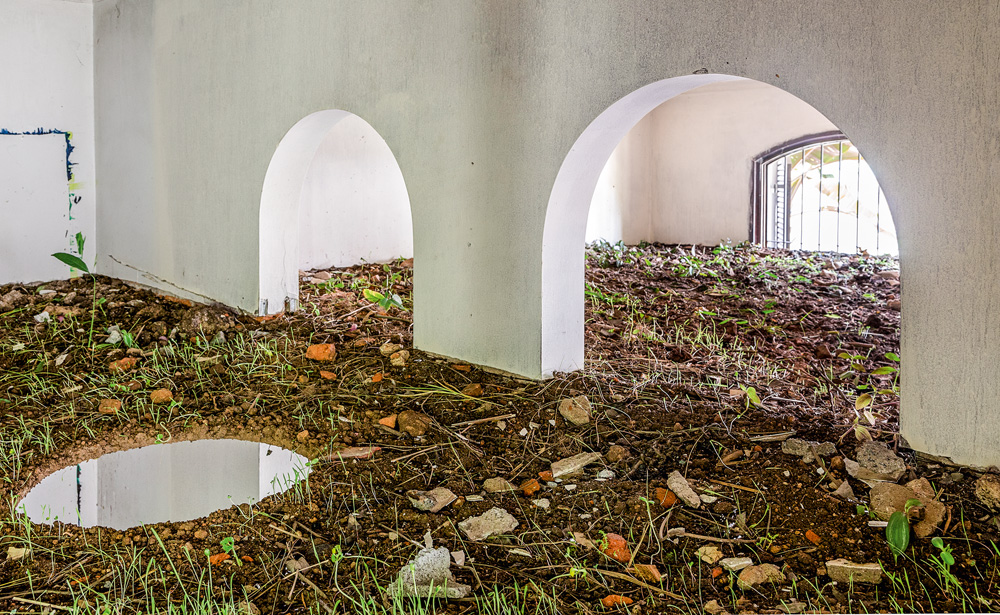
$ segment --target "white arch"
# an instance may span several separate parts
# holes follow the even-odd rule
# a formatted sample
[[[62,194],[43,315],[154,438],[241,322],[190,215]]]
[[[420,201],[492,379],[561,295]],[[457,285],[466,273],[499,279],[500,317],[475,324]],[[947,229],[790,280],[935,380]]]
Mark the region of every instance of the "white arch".
[[[698,87],[712,83],[739,80],[743,78],[718,74],[683,76],[662,80],[643,87],[618,100],[592,121],[576,141],[560,167],[549,198],[543,234],[542,257],[542,332],[541,362],[542,374],[548,376],[555,372],[582,369],[584,362],[584,246],[588,213],[599,175],[615,148],[633,126],[656,107],[673,97]]]
[[[304,259],[308,265],[339,266],[412,254],[412,218],[401,171],[388,145],[369,124],[354,114],[341,110],[324,110],[309,115],[295,124],[281,140],[267,169],[261,194],[259,236],[259,315],[274,314],[298,304],[298,271]],[[301,243],[316,244],[317,230],[328,235],[332,250],[303,254]],[[302,229],[300,213],[304,205],[312,210],[306,219],[312,228]],[[317,205],[325,190],[327,197],[322,205]],[[350,136],[352,143],[342,143],[346,136]]]

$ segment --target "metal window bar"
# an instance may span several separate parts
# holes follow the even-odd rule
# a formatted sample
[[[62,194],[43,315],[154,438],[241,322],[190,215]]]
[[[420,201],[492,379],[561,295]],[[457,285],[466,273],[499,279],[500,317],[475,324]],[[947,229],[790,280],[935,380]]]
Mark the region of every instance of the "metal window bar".
[[[806,144],[772,157],[759,159],[759,185],[767,188],[757,193],[762,196],[758,206],[763,210],[757,216],[755,236],[766,247],[790,249],[795,242],[800,250],[810,249],[818,251],[833,248],[833,252],[844,253],[851,245],[843,240],[842,234],[853,222],[855,233],[853,254],[871,248],[868,237],[872,236],[876,253],[880,253],[883,247],[883,231],[891,238],[895,234],[890,224],[886,230],[882,228],[881,208],[884,202],[884,192],[876,185],[874,212],[864,203],[862,166],[866,167],[864,160],[850,141],[842,138]],[[812,215],[806,211],[807,192],[812,193],[808,198],[816,198],[815,214],[816,242],[806,242],[806,218]],[[856,166],[853,190],[845,175],[845,151]],[[863,217],[874,216],[874,228],[864,228]],[[837,182],[836,194],[825,182],[831,179]],[[853,207],[843,208],[844,200],[850,196],[853,200]],[[796,215],[798,219],[797,243],[792,225]],[[836,176],[831,173],[834,150],[836,153]],[[792,200],[795,196],[799,196],[797,213]],[[895,253],[899,250],[893,240],[890,252]],[[829,196],[822,192],[825,184],[829,189]],[[840,220],[845,214],[854,218]],[[829,235],[832,230],[834,234],[832,241]],[[822,235],[825,227],[828,236]]]

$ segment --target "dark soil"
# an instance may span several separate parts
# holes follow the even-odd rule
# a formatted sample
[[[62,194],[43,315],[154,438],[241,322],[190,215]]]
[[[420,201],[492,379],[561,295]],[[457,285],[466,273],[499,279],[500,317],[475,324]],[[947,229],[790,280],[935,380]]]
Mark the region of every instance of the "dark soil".
[[[906,450],[898,432],[899,285],[895,261],[863,256],[796,254],[750,247],[647,246],[627,249],[619,245],[591,249],[587,255],[587,370],[535,383],[412,349],[408,263],[331,270],[328,282],[304,276],[299,312],[261,320],[215,307],[194,306],[102,277],[0,287],[0,439],[4,452],[3,547],[32,549],[0,563],[0,608],[29,612],[71,606],[94,611],[147,611],[202,596],[266,613],[353,612],[366,594],[376,600],[431,534],[434,545],[465,553],[466,563],[451,570],[477,596],[502,596],[526,612],[603,613],[602,599],[617,594],[633,600],[629,612],[756,612],[991,611],[997,608],[998,519],[974,495],[978,472]],[[318,459],[306,487],[184,523],[162,523],[125,530],[24,524],[10,506],[49,472],[110,451],[203,437],[267,441]],[[953,551],[953,566],[935,565],[939,551],[928,538],[913,538],[905,556],[894,558],[881,527],[869,527],[868,486],[844,471],[865,436],[884,443],[907,462],[903,482],[926,476],[949,515],[936,532]],[[706,545],[780,569],[786,580],[740,589],[733,574],[695,554]],[[457,522],[501,507],[520,521],[515,531],[477,543],[466,539]],[[833,583],[825,563],[836,558],[882,564],[887,573],[877,585]],[[679,471],[707,501],[696,508],[659,501],[673,471]],[[406,492],[446,487],[460,497],[437,514],[414,509]],[[807,463],[780,450],[788,437],[836,444],[837,453]],[[578,474],[553,481],[544,474],[558,460],[591,450],[604,456]],[[589,424],[573,426],[557,411],[560,400],[586,394],[594,412]],[[426,434],[416,437],[377,421],[406,410],[428,416]],[[426,605],[440,613],[504,612],[468,598]],[[536,478],[540,491],[484,492],[483,481],[499,476],[516,486]],[[632,561],[619,562],[601,552],[615,533],[626,538]],[[331,460],[331,451],[360,446],[380,447],[372,459]],[[380,308],[364,297],[364,288],[402,297],[404,308]],[[307,347],[332,342],[338,354],[330,363],[305,358]],[[410,352],[401,368],[379,350],[390,341]],[[174,404],[157,406],[148,401],[153,389],[171,390]],[[240,564],[219,558],[223,538],[232,538]],[[116,345],[102,344],[113,324],[133,338]],[[832,493],[846,479],[858,497],[847,502]],[[122,401],[118,413],[99,413],[102,398]],[[128,370],[114,372],[111,363],[130,356],[139,360]],[[655,565],[663,581],[651,581],[635,564]]]

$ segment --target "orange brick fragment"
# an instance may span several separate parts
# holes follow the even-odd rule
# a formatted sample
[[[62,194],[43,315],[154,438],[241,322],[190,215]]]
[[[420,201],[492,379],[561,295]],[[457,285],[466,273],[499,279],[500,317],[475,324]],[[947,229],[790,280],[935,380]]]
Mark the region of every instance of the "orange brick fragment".
[[[609,533],[602,542],[602,552],[609,557],[623,563],[628,563],[631,559],[632,555],[626,539],[619,534]]]
[[[173,395],[171,391],[164,388],[153,390],[150,394],[150,401],[154,404],[167,404],[173,401]]]
[[[109,366],[109,370],[112,372],[127,372],[134,369],[139,359],[135,357],[126,357],[113,362]]]
[[[808,540],[814,544],[818,545],[822,540],[819,535],[817,535],[814,531],[810,529],[805,532],[805,536]]]
[[[378,419],[378,423],[391,429],[395,429],[397,418],[397,414],[394,414]]]
[[[230,555],[227,553],[219,553],[209,557],[209,563],[212,565],[217,565],[224,561],[230,559]]]
[[[319,361],[333,361],[336,357],[336,350],[334,344],[315,344],[309,346],[306,353],[306,358]]]
[[[520,488],[526,496],[530,496],[534,494],[539,491],[541,487],[537,479],[528,479],[521,484]]]
[[[717,578],[721,575],[723,574],[723,569],[720,567],[716,567],[711,570],[711,575],[713,579]]]
[[[617,606],[627,606],[633,603],[633,599],[620,595],[608,595],[600,601],[605,608],[613,608]]]
[[[543,470],[545,471],[540,471],[538,475],[541,480],[549,482],[554,480],[552,472],[548,470]]]
[[[452,366],[452,367],[457,370],[467,372],[471,370],[471,366],[466,364],[456,364]]]
[[[109,415],[115,414],[122,409],[122,401],[111,399],[104,399],[99,402],[98,409],[99,413]]]
[[[328,380],[334,380],[337,378],[337,374],[327,371],[320,371],[319,373],[321,377],[322,378]]]
[[[662,488],[656,488],[655,493],[656,500],[665,508],[671,508],[676,503],[677,499],[676,495],[668,489]]]
[[[380,382],[383,378],[383,374],[381,373],[376,373],[371,377],[371,381],[372,383],[376,383]]]
[[[661,583],[662,577],[656,566],[649,564],[635,564],[631,570],[633,574],[642,580],[652,583]]]

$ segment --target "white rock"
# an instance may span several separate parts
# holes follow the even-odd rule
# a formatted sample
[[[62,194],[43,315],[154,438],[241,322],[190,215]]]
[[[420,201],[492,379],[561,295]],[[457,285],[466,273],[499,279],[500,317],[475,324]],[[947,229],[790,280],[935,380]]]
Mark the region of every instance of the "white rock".
[[[876,584],[881,580],[882,572],[881,567],[878,563],[862,564],[856,564],[840,557],[839,559],[827,561],[826,566],[827,574],[832,580],[846,584],[853,582],[855,584],[861,583]]]
[[[397,580],[386,589],[389,596],[400,596],[426,598],[430,597],[465,598],[471,591],[472,587],[456,582],[450,570],[451,555],[446,547],[440,547],[436,549],[421,549],[413,560],[403,566],[399,573]]]
[[[675,470],[668,477],[667,482],[668,488],[681,499],[684,503],[693,508],[699,508],[702,502],[698,494],[694,492],[685,478],[679,472]]]
[[[746,557],[741,557],[737,558],[725,558],[719,561],[719,564],[725,569],[729,571],[736,572],[753,565],[753,559]]]
[[[574,473],[580,470],[589,464],[602,459],[602,454],[598,452],[582,453],[550,464],[553,477],[559,477]]]
[[[532,503],[539,508],[543,509],[547,509],[550,507],[550,503],[549,499],[545,498],[536,499],[532,500]]]
[[[695,551],[695,555],[710,565],[714,564],[723,558],[723,553],[717,546],[707,545],[701,547]]]
[[[515,486],[513,485],[506,479],[501,477],[494,477],[486,480],[483,485],[484,490],[489,493],[494,493],[514,491],[516,490]]]
[[[463,531],[468,539],[472,541],[481,541],[491,536],[512,531],[519,525],[518,521],[506,511],[500,508],[494,507],[482,515],[465,519],[458,524],[459,529]]]

